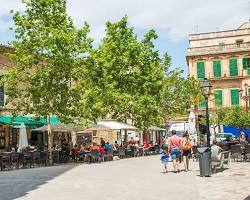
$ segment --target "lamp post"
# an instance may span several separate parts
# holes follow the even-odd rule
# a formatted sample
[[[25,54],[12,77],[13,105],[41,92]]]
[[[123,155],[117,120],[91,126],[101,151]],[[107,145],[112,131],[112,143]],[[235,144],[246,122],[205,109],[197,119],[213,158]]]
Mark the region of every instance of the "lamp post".
[[[210,81],[206,79],[204,79],[201,83],[201,92],[204,97],[206,106],[206,125],[207,141],[207,147],[210,147],[210,135],[209,120],[208,103],[208,99],[211,93],[211,86],[212,88]]]
[[[240,89],[239,91],[241,99],[243,99],[245,102],[245,108],[248,113],[248,102],[250,98],[249,94],[248,93],[248,89],[249,85],[246,83],[244,85],[245,91],[245,95],[243,95],[243,91],[244,93],[243,89]]]

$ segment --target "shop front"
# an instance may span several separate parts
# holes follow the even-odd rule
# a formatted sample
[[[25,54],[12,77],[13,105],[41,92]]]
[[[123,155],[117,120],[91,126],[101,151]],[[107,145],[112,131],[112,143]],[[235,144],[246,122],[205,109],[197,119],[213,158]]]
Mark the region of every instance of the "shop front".
[[[47,123],[46,118],[38,118],[27,116],[19,116],[15,117],[6,115],[2,115],[1,117],[0,115],[0,151],[9,151],[13,148],[17,148],[18,147],[19,135],[19,131],[21,123],[24,123],[27,131],[28,140],[30,145],[34,145],[39,146],[43,145],[43,141],[45,140],[44,136],[37,132],[32,131],[32,129],[41,127],[42,126]],[[51,123],[57,123],[59,122],[58,118],[54,117],[51,119]]]

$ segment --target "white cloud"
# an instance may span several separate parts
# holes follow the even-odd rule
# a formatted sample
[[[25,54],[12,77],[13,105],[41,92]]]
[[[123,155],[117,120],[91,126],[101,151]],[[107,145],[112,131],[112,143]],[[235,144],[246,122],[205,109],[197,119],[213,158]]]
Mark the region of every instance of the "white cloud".
[[[246,21],[249,17],[250,3],[246,0],[166,0],[86,0],[68,0],[68,7],[69,13],[73,18],[77,26],[81,26],[85,20],[91,25],[91,35],[96,39],[100,39],[104,33],[104,25],[107,20],[115,21],[127,14],[129,18],[129,23],[139,29],[143,29],[155,28],[166,34],[160,36],[168,38],[174,41],[182,39],[186,37],[190,33],[196,32],[196,26],[198,26],[198,32],[214,31],[219,28],[220,30],[237,28],[242,23]],[[1,20],[2,17],[8,14],[10,9],[19,10],[24,10],[20,0],[0,0],[1,4],[0,11],[0,29],[5,29],[9,22]]]
[[[237,28],[242,23],[246,21],[250,15],[249,16],[250,4],[245,0],[195,0],[114,0],[69,0],[68,8],[70,15],[72,15],[77,25],[82,24],[84,20],[88,21],[92,27],[94,38],[101,38],[104,31],[104,23],[108,20],[112,21],[117,20],[126,14],[129,16],[129,22],[134,26],[141,29],[155,28],[167,34],[164,36],[174,40],[184,39],[188,34],[196,31],[198,25],[199,32],[214,31],[219,28],[220,30]]]

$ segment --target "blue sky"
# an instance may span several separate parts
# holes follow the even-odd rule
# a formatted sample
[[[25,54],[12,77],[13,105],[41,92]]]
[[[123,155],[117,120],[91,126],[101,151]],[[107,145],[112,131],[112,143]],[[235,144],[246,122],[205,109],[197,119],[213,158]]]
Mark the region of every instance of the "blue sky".
[[[173,67],[181,67],[187,75],[187,66],[185,56],[188,45],[188,34],[192,33],[205,32],[220,30],[234,29],[238,27],[244,22],[248,21],[250,17],[250,0],[162,0],[76,0],[68,0],[68,9],[69,15],[73,18],[76,25],[81,26],[85,20],[91,25],[91,36],[97,44],[104,34],[104,25],[107,20],[116,21],[125,15],[128,15],[130,25],[134,27],[139,36],[144,34],[147,30],[153,28],[157,30],[159,37],[155,44],[161,53],[168,52],[172,57]],[[24,7],[20,0],[1,0],[0,15],[0,44],[6,44],[13,39],[14,35],[9,31],[9,27],[13,24],[11,19],[10,10],[16,10],[23,11]]]

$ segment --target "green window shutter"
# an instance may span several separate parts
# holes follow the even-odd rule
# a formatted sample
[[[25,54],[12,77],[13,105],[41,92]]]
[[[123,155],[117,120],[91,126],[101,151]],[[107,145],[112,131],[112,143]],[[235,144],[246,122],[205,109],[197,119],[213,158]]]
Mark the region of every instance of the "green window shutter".
[[[247,71],[247,75],[250,76],[250,68],[248,68]]]
[[[221,62],[218,60],[214,61],[213,62],[213,73],[214,77],[221,77]]]
[[[243,65],[243,69],[247,69],[248,67],[248,58],[243,58],[242,61]]]
[[[230,76],[238,76],[238,72],[237,59],[230,59],[229,62],[229,66]]]
[[[199,104],[199,108],[204,109],[206,107],[205,100],[204,99],[200,101]]]
[[[223,106],[222,97],[222,90],[215,90],[214,97],[215,95],[215,103],[216,107],[222,107]]]
[[[239,90],[237,89],[231,89],[231,105],[234,106],[239,106]]]
[[[203,62],[197,62],[197,75],[198,79],[204,79],[205,77],[205,63]]]

